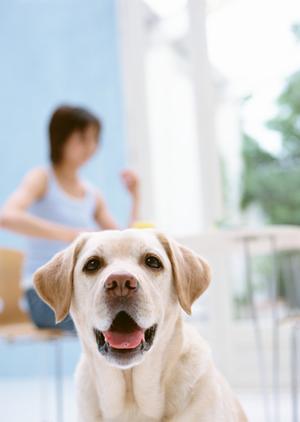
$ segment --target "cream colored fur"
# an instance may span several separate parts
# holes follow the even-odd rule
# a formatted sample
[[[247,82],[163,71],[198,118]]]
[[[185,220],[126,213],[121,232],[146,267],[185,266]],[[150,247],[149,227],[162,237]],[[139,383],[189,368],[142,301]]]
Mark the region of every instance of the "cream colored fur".
[[[195,422],[242,422],[247,420],[238,402],[227,383],[214,366],[209,347],[195,329],[183,322],[182,309],[189,313],[193,302],[208,286],[210,279],[209,267],[202,258],[158,232],[149,230],[108,231],[81,235],[68,249],[57,255],[36,273],[35,284],[40,296],[55,310],[57,320],[62,320],[70,310],[82,344],[82,355],[76,371],[76,383],[78,414],[78,422],[145,422],[150,421]],[[139,281],[140,288],[134,300],[134,306],[128,308],[140,326],[147,328],[157,323],[157,329],[152,348],[124,367],[117,361],[109,361],[98,351],[93,328],[103,331],[110,327],[113,316],[103,288],[105,279],[114,272],[120,270],[132,273]],[[104,266],[93,275],[87,275],[81,270],[90,256],[102,256]],[[144,266],[144,258],[146,253],[153,253],[160,258],[164,268],[158,271]]]

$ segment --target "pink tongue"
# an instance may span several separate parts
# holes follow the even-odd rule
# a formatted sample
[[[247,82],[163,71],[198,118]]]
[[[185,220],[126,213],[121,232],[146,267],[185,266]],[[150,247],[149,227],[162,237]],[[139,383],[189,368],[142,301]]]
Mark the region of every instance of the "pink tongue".
[[[111,347],[119,349],[131,349],[137,347],[144,339],[144,332],[142,329],[138,329],[134,331],[129,333],[122,333],[114,331],[109,331],[103,332],[104,335],[106,340],[109,344]]]

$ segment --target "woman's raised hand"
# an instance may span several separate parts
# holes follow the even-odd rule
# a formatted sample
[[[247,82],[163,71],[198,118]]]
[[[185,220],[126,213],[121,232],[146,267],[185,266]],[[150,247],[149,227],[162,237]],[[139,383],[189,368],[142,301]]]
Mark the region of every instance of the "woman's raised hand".
[[[135,197],[138,196],[139,192],[139,188],[140,184],[138,175],[133,171],[129,169],[128,169],[121,171],[121,178],[123,182],[123,183],[130,194]]]

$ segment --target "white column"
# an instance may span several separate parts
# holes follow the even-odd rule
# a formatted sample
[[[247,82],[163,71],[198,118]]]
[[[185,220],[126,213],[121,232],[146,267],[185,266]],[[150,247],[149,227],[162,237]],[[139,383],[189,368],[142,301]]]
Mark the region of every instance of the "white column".
[[[204,226],[208,227],[212,225],[222,217],[222,200],[221,179],[219,157],[215,131],[214,127],[215,123],[214,96],[214,92],[210,65],[209,63],[207,50],[206,27],[205,0],[189,0],[188,4],[190,24],[189,39],[189,46],[192,64],[196,106],[197,119],[199,142],[199,167],[201,175],[201,182],[202,202],[201,206]]]
[[[159,227],[177,235],[195,234],[212,225],[221,218],[222,204],[220,173],[214,125],[214,115],[212,94],[213,90],[207,54],[205,28],[205,12],[202,0],[192,0],[188,3],[190,24],[188,42],[190,55],[188,63],[179,65],[174,53],[163,42],[158,48],[150,49],[146,25],[145,6],[141,0],[117,0],[120,32],[120,45],[123,80],[128,152],[130,163],[141,174],[142,186],[142,217],[153,220]]]
[[[155,220],[155,215],[152,168],[150,158],[150,142],[148,128],[148,123],[146,97],[145,68],[146,30],[144,22],[144,15],[145,9],[142,0],[116,0],[119,31],[119,42],[122,79],[123,97],[125,116],[125,128],[126,132],[128,161],[130,167],[137,171],[141,178],[141,219],[150,220]]]

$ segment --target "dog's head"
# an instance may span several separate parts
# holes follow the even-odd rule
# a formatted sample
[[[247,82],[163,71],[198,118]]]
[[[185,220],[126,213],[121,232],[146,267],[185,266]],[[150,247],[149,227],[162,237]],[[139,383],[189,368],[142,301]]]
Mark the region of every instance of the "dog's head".
[[[57,322],[62,321],[70,310],[82,341],[89,349],[97,350],[112,365],[124,368],[138,364],[162,336],[170,315],[177,316],[179,305],[190,315],[192,304],[208,286],[210,279],[210,274],[208,266],[203,259],[190,250],[152,229],[138,230],[129,229],[122,231],[107,231],[83,234],[76,239],[70,247],[54,256],[52,260],[38,270],[34,278],[36,289],[43,300],[48,303],[55,312]]]

